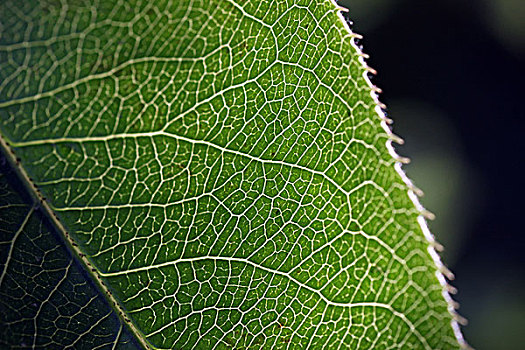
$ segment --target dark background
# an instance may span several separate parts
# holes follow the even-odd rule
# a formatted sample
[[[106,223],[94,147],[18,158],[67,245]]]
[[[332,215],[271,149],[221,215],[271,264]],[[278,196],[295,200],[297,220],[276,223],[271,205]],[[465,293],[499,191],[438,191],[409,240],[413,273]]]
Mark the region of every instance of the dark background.
[[[457,277],[452,284],[460,290],[455,298],[461,305],[459,312],[470,321],[463,330],[466,339],[475,349],[525,349],[525,237],[524,233],[525,201],[523,168],[525,144],[525,104],[523,83],[525,68],[525,0],[456,0],[452,1],[402,0],[340,0],[340,4],[350,9],[346,16],[354,21],[353,30],[363,35],[364,52],[369,54],[368,64],[379,72],[372,81],[385,92],[379,97],[388,107],[388,114],[394,121],[394,132],[405,139],[406,145],[398,148],[398,152],[413,159],[411,165],[404,167],[408,174],[426,194],[421,202],[438,216],[430,225],[433,232],[446,249],[441,256]]]

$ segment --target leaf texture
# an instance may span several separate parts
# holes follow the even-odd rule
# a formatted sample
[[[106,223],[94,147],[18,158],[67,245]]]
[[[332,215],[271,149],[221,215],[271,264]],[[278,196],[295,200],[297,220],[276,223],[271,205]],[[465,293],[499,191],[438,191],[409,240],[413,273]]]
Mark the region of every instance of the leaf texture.
[[[7,165],[4,158],[0,158],[0,199],[0,323],[2,327],[0,331],[0,347],[7,348],[62,349],[66,348],[83,349],[137,349],[137,344],[104,297],[87,277],[85,271],[67,250],[62,240],[37,206],[29,204],[26,192]]]
[[[30,191],[45,198],[45,212],[89,268],[89,276],[105,287],[143,346],[162,349],[260,348],[453,349],[464,345],[451,309],[445,277],[413,188],[400,170],[401,159],[392,151],[392,135],[384,117],[354,36],[331,1],[246,1],[218,0],[146,1],[44,0],[39,2],[10,0],[0,3],[0,131],[3,143]]]

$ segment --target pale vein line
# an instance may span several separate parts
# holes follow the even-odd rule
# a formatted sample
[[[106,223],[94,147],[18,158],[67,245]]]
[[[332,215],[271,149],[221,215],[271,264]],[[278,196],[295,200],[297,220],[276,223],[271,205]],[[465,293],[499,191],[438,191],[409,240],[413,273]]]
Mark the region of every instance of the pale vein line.
[[[173,62],[179,63],[180,62],[192,62],[204,60],[209,55],[197,58],[173,57],[146,57],[131,59],[108,71],[83,77],[70,83],[60,86],[54,89],[17,99],[0,102],[0,108],[3,108],[11,106],[39,100],[47,97],[51,97],[59,93],[76,87],[84,83],[87,83],[95,80],[99,80],[110,77],[117,72],[135,64],[154,62],[166,63]],[[218,49],[223,47],[221,45]],[[210,54],[216,51],[214,50]]]
[[[108,278],[146,271],[153,269],[158,269],[163,267],[172,266],[181,263],[190,263],[208,260],[221,260],[231,262],[237,262],[246,264],[258,269],[271,273],[275,275],[280,275],[286,277],[295,283],[300,287],[316,294],[328,305],[345,308],[368,307],[376,307],[389,310],[393,314],[403,320],[425,347],[426,349],[430,349],[430,347],[411,321],[402,313],[394,309],[391,305],[377,302],[373,302],[341,303],[332,301],[325,296],[322,292],[314,288],[304,284],[288,274],[284,272],[268,268],[245,259],[232,257],[202,256],[203,257],[187,258],[183,258],[176,261],[167,262],[150,266],[137,268],[124,271],[105,273],[99,271],[100,276]]]
[[[208,260],[221,260],[231,262],[237,262],[244,263],[258,269],[266,271],[275,275],[280,275],[286,277],[295,283],[300,287],[308,290],[316,294],[328,305],[346,308],[369,307],[375,307],[389,310],[392,314],[401,319],[405,322],[412,332],[424,346],[427,349],[431,349],[426,340],[417,329],[413,323],[409,320],[405,314],[396,310],[390,305],[385,303],[375,302],[340,303],[331,301],[318,290],[302,283],[287,273],[265,267],[248,260],[240,258],[229,257],[203,256],[204,257],[186,258],[180,259],[176,261],[163,263],[155,265],[122,271],[109,273],[98,272],[102,277],[112,277],[130,274],[174,265],[181,263],[190,263]]]
[[[10,142],[13,147],[25,147],[52,144],[67,143],[105,142],[110,140],[123,139],[152,138],[156,136],[162,136],[184,141],[193,144],[198,144],[205,145],[212,148],[220,150],[221,152],[234,154],[260,163],[273,164],[290,167],[323,177],[334,186],[342,193],[348,196],[365,186],[370,185],[379,190],[385,197],[390,197],[387,192],[373,181],[369,180],[364,181],[360,184],[350,190],[346,190],[339,184],[324,172],[289,162],[266,159],[255,156],[232,149],[227,148],[205,140],[198,140],[162,131],[154,131],[156,132],[127,134],[119,134],[103,136],[95,136],[87,138],[82,137],[78,138],[60,138],[54,139],[36,140],[24,142]],[[65,210],[70,209],[74,210],[79,208],[71,207],[73,208],[62,208],[59,210]],[[99,209],[104,209],[112,206],[103,206]]]
[[[59,289],[62,284],[67,278],[69,274],[69,271],[73,263],[73,260],[70,260],[68,265],[64,269],[65,271],[63,276],[53,288],[49,294],[46,299],[41,302],[39,307],[35,314],[35,317],[33,318],[34,330],[33,342],[32,349],[36,349],[36,344],[38,332],[38,324],[37,320],[41,312],[44,305],[50,302],[53,296]]]
[[[29,220],[35,209],[34,205],[29,210],[19,228],[15,234],[11,242],[12,242],[8,253],[7,259],[5,263],[4,268],[1,275],[0,276],[0,286],[1,286],[5,277],[12,254],[17,238],[19,237],[26,225]]]
[[[281,275],[293,281],[301,287],[319,295],[327,304],[335,306],[346,307],[352,307],[355,305],[351,303],[340,303],[332,301],[325,296],[320,291],[301,282],[296,279],[288,273],[266,267],[255,263],[249,260],[241,258],[229,257],[207,256],[200,256],[202,257],[186,258],[182,258],[178,260],[166,262],[154,265],[141,267],[124,271],[110,272],[98,272],[103,277],[113,277],[151,270],[187,262],[192,263],[207,260],[222,260],[230,262],[238,262],[250,265],[255,268],[257,268],[273,274]]]
[[[85,336],[89,336],[92,335],[92,331],[102,323],[109,317],[110,317],[114,314],[111,311],[105,315],[97,320],[96,322],[92,323],[88,329],[84,332],[81,334],[79,334],[76,340],[67,347],[69,347],[74,349],[76,344]],[[79,309],[78,313],[82,313],[84,310],[89,308],[91,303],[99,296],[95,296],[91,298],[91,299],[85,306],[81,306],[80,311]],[[120,331],[119,329],[119,333],[120,335]]]
[[[117,347],[117,345],[120,340],[121,335],[123,327],[122,321],[116,338],[111,350],[115,350]]]

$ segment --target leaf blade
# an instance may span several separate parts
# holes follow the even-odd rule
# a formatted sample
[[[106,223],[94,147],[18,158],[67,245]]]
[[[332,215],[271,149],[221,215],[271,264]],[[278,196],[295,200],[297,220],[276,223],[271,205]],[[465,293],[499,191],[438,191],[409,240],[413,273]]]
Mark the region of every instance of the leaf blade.
[[[24,167],[119,302],[153,347],[271,346],[286,347],[290,344],[317,347],[334,343],[356,348],[387,345],[391,336],[399,343],[432,349],[442,343],[457,348],[441,286],[434,276],[436,266],[427,252],[428,244],[417,222],[420,212],[407,195],[407,185],[395,170],[396,160],[385,146],[392,138],[376,111],[378,105],[351,37],[330,1],[287,5],[280,2],[238,4],[232,1],[218,1],[208,5],[183,3],[138,4],[135,14],[120,8],[96,8],[97,20],[84,24],[83,41],[77,41],[78,35],[58,26],[65,34],[54,39],[39,39],[49,52],[58,53],[69,45],[81,47],[80,53],[64,54],[63,61],[43,75],[38,85],[9,83],[13,71],[8,68],[0,94],[0,132],[11,144]],[[21,50],[23,57],[34,57],[32,45],[6,45],[7,56]],[[97,59],[90,58],[84,45],[102,40],[108,50],[95,46]],[[72,22],[86,14],[83,6],[84,12],[66,11]],[[134,35],[141,36],[141,41],[130,47]],[[131,26],[119,27],[119,20]]]

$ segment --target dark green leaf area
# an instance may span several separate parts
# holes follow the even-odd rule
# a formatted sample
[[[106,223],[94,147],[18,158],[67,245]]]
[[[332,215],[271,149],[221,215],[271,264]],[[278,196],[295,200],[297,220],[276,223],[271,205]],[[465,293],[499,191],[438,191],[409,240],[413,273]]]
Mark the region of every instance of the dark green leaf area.
[[[4,157],[0,160],[0,348],[72,349],[137,349],[136,343],[103,296],[95,287],[78,262],[71,255],[63,242],[38,208],[32,205],[29,197],[25,195],[20,184],[5,162]]]

